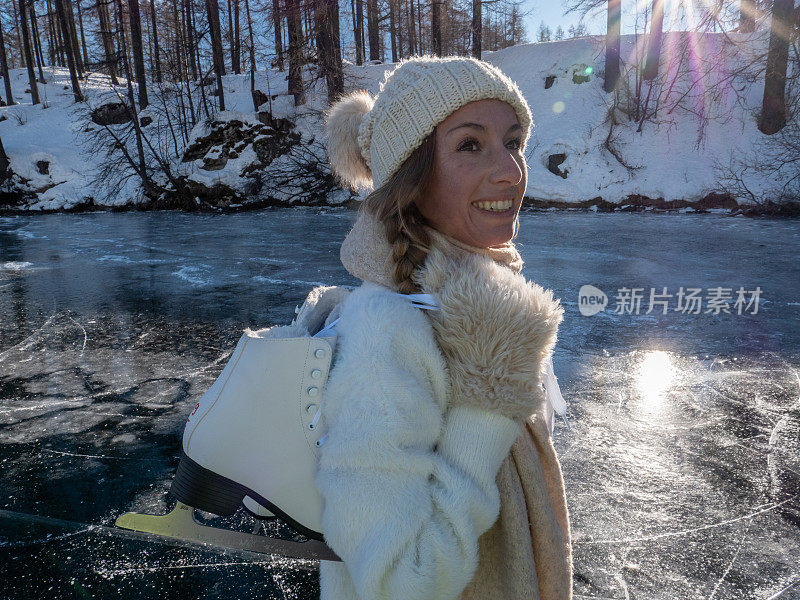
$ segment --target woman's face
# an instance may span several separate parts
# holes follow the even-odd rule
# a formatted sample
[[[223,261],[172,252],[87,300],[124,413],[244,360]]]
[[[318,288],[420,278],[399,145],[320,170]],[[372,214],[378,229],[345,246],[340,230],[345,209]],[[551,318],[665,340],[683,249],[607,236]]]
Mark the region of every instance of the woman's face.
[[[486,248],[503,244],[513,238],[515,220],[519,211],[527,182],[527,170],[521,150],[522,130],[513,107],[495,98],[468,103],[454,112],[437,126],[433,175],[428,193],[419,206],[420,211],[432,227],[469,245]]]

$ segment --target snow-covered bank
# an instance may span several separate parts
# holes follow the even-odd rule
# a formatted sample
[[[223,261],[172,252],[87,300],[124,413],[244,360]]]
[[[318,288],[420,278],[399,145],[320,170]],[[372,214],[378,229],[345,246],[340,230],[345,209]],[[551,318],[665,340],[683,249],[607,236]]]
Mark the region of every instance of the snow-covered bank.
[[[724,46],[722,34],[709,34],[687,45],[687,32],[671,32],[666,35],[661,65],[667,76],[659,98],[662,103],[655,119],[631,120],[625,115],[624,93],[612,127],[608,114],[615,95],[602,92],[603,37],[595,36],[517,46],[484,55],[518,82],[532,109],[535,126],[526,154],[529,167],[528,204],[535,207],[591,207],[595,210],[685,210],[694,202],[699,209],[734,209],[738,205],[754,204],[752,198],[727,195],[719,167],[745,162],[766,137],[757,130],[756,121],[764,86],[760,76],[749,82],[732,74],[765,44],[763,38],[749,42],[736,34],[728,34],[737,46]],[[321,150],[321,115],[327,104],[324,84],[318,81],[308,92],[308,104],[296,109],[287,93],[286,73],[258,71],[255,87],[275,99],[260,106],[260,117],[253,111],[248,74],[224,76],[226,113],[217,114],[216,123],[199,123],[186,141],[174,138],[157,124],[142,129],[163,145],[177,144],[183,160],[175,159],[172,170],[198,192],[197,205],[212,208],[217,190],[223,199],[217,205],[232,209],[269,204],[344,203],[351,195],[329,184]],[[40,86],[43,105],[31,106],[25,70],[11,70],[12,88],[18,105],[0,108],[0,137],[12,164],[16,210],[55,210],[112,207],[122,208],[171,206],[169,197],[156,202],[144,197],[137,177],[129,177],[112,193],[96,178],[101,156],[90,153],[88,140],[97,128],[87,117],[90,108],[118,99],[105,75],[93,74],[81,84],[89,102],[75,104],[66,69],[50,68],[44,72],[49,83]],[[391,65],[346,66],[346,89],[364,88],[377,94],[383,74]],[[252,139],[228,140],[183,154],[193,143],[233,120],[252,133]],[[264,140],[264,125],[285,118],[282,136],[293,136],[291,144],[278,144],[284,153],[258,151],[258,140]],[[777,184],[775,174],[749,173],[746,186],[765,202]],[[300,181],[286,176],[287,164],[298,165],[298,148],[317,171]],[[636,37],[622,36],[622,61],[629,62],[638,45]],[[672,84],[672,74],[678,64],[694,66]],[[150,88],[151,106],[158,106],[158,90]],[[147,108],[139,117],[159,118],[157,111]],[[689,59],[677,60],[682,48],[689,48]],[[753,73],[764,65],[753,64]],[[268,133],[278,139],[275,128]]]

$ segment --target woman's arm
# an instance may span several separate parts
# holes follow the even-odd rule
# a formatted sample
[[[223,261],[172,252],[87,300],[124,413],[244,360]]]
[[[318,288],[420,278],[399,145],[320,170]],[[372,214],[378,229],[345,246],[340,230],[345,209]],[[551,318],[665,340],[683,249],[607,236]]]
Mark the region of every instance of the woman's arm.
[[[337,361],[326,386],[323,408],[328,430],[316,483],[325,501],[322,522],[326,541],[345,562],[359,596],[364,600],[382,599],[405,600],[457,598],[473,577],[477,565],[478,537],[493,524],[499,513],[499,496],[494,477],[519,432],[519,424],[499,413],[461,405],[441,414],[442,380],[445,369],[425,316],[418,309],[410,309],[402,300],[385,296],[366,297],[358,311],[343,310],[342,321],[350,317],[346,336],[341,337]]]

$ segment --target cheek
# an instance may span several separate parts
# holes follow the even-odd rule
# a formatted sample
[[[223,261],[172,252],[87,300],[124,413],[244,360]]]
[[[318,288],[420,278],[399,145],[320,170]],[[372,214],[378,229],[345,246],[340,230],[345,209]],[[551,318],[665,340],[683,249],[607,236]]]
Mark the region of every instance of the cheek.
[[[437,187],[439,191],[454,200],[459,199],[463,200],[470,196],[480,178],[476,165],[471,164],[466,160],[459,160],[456,158],[442,159],[437,165],[439,169],[437,173],[438,184]]]

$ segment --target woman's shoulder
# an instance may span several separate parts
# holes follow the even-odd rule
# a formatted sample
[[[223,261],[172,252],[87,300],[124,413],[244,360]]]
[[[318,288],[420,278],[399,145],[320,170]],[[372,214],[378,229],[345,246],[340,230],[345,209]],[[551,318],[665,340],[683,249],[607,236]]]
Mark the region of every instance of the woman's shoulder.
[[[421,309],[414,307],[407,299],[403,298],[394,291],[383,285],[369,281],[364,281],[361,285],[355,288],[342,303],[340,310],[340,329],[350,330],[359,326],[366,328],[373,333],[377,330],[398,332],[405,327],[406,332],[409,328],[417,335],[428,333],[432,336],[433,332],[431,325]]]

